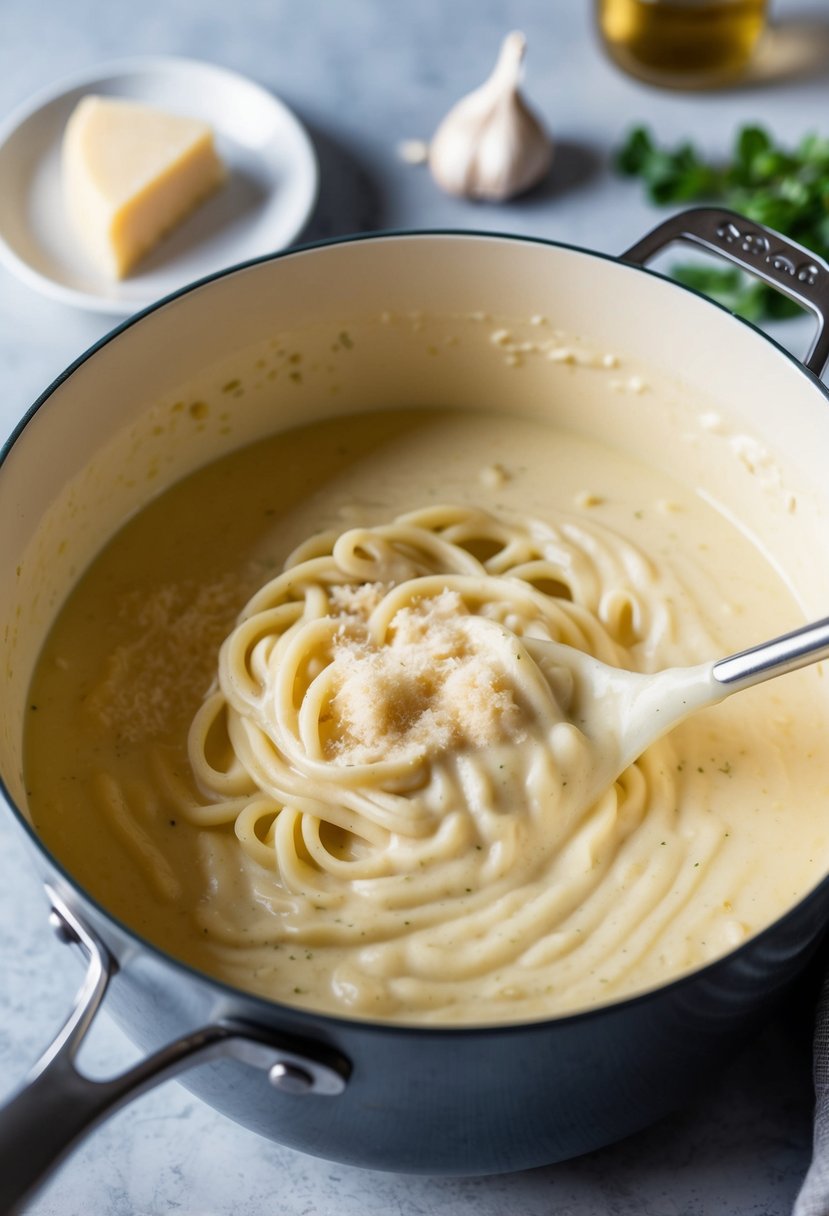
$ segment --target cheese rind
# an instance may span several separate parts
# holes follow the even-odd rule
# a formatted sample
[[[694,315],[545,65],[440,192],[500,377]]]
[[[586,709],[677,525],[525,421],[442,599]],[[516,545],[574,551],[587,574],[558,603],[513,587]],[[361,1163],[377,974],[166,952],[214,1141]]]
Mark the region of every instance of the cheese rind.
[[[167,113],[147,105],[122,99],[90,95],[81,100],[71,115],[63,138],[62,165],[65,204],[72,224],[85,251],[100,270],[111,278],[122,279],[160,239],[223,181],[226,172],[215,150],[212,129],[202,121]]]

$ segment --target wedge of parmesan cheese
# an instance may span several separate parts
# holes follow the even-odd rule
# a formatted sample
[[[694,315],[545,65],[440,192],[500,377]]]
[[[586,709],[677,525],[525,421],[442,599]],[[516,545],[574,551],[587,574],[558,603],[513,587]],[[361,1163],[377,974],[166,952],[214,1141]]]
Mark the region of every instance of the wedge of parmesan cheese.
[[[98,269],[113,279],[123,278],[160,239],[223,181],[226,171],[215,149],[212,130],[205,122],[176,115],[130,100],[90,95],[81,100],[71,115],[62,142],[62,170],[65,200],[69,218],[83,247]]]

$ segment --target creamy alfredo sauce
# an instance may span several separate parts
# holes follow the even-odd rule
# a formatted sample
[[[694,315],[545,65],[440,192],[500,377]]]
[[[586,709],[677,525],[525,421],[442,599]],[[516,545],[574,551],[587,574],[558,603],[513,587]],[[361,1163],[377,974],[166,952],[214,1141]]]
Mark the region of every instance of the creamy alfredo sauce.
[[[585,804],[592,755],[575,683],[533,643],[552,638],[617,666],[644,672],[711,659],[797,625],[801,615],[780,578],[747,539],[690,491],[596,443],[513,417],[411,411],[338,420],[275,437],[224,459],[169,490],[127,525],[81,579],[48,639],[32,685],[26,750],[29,805],[36,828],[79,881],[118,917],[172,953],[225,980],[277,999],[352,1015],[456,1023],[521,1019],[580,1008],[651,986],[721,954],[776,917],[829,869],[825,812],[829,765],[820,741],[828,712],[819,671],[803,671],[695,715]]]

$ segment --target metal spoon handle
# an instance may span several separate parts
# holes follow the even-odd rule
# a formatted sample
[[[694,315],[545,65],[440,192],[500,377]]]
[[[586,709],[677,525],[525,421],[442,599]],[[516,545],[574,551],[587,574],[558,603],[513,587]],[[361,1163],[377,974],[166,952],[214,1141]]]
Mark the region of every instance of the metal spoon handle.
[[[829,657],[829,616],[781,636],[717,661],[712,668],[712,676],[723,687],[723,696],[774,677],[803,667]]]

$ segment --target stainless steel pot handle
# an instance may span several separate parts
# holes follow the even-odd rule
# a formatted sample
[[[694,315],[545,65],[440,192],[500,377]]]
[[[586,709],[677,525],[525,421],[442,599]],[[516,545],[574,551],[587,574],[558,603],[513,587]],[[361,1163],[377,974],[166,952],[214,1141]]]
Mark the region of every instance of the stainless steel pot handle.
[[[78,920],[53,889],[46,886],[52,905],[51,922],[61,940],[78,945],[88,961],[87,972],[69,1018],[28,1076],[25,1086],[0,1111],[0,1214],[14,1213],[87,1131],[130,1100],[195,1064],[219,1057],[231,1057],[266,1071],[272,1086],[293,1094],[337,1095],[343,1091],[350,1073],[350,1063],[336,1051],[231,1020],[210,1024],[171,1043],[119,1076],[98,1082],[85,1076],[75,1067],[75,1057],[100,1005],[116,965],[106,947]]]
[[[694,208],[667,219],[620,256],[622,261],[642,266],[667,246],[678,242],[694,245],[721,256],[779,290],[815,315],[819,326],[804,362],[806,368],[819,377],[829,359],[829,329],[826,324],[829,313],[829,264],[805,248],[769,229],[747,220],[738,214],[719,208]]]

